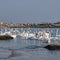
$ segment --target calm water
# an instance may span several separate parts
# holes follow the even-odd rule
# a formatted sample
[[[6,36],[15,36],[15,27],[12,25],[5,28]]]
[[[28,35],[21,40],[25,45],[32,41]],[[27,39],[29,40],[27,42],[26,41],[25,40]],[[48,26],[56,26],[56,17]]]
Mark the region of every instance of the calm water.
[[[19,37],[20,38],[13,39],[15,40],[5,41],[0,41],[0,60],[60,60],[60,51],[59,50],[55,51],[57,50],[53,51],[50,51],[44,48],[43,47],[48,43],[41,42],[43,41],[33,40],[26,40]],[[56,32],[56,27],[55,29],[51,29],[50,27],[50,29],[52,36],[55,36]],[[60,41],[56,41],[53,43],[57,44],[60,44]],[[31,29],[35,31],[37,29]],[[39,29],[38,28],[38,30],[39,30]],[[59,30],[60,30],[60,29],[59,28]],[[52,30],[52,31],[51,32],[51,30]],[[51,41],[51,43],[52,43],[52,42]]]

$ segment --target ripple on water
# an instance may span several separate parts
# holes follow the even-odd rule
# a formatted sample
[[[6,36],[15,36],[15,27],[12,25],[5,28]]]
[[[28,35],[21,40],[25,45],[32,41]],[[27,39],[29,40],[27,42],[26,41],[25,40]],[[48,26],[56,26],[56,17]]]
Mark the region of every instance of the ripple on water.
[[[30,54],[24,51],[16,50],[14,52],[13,50],[9,58],[11,60],[16,60],[19,59],[17,60],[23,59],[23,60],[30,57]]]
[[[6,59],[11,55],[11,51],[2,49],[0,49],[0,59]]]
[[[25,52],[18,50],[14,50],[10,49],[12,50],[4,49],[0,49],[0,59],[14,59],[16,57],[17,58],[18,57],[23,58],[24,57],[28,57],[30,55]]]

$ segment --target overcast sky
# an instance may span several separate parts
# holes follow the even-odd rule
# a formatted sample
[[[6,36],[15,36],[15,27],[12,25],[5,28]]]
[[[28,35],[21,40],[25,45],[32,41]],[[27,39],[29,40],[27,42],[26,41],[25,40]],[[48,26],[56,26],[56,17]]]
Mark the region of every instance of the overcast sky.
[[[6,22],[4,21],[9,22],[15,22],[20,23],[18,22],[22,23],[20,22],[31,23],[29,22],[35,23],[48,22],[56,22],[60,21],[60,0],[0,0],[0,21],[2,21]]]

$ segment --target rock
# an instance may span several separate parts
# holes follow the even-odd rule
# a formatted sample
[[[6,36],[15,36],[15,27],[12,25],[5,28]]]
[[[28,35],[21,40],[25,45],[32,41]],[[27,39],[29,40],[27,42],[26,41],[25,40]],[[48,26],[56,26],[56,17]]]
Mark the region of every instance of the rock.
[[[49,50],[60,50],[60,45],[57,45],[51,44],[44,47],[45,48]]]
[[[0,40],[9,40],[14,38],[8,35],[0,35]]]

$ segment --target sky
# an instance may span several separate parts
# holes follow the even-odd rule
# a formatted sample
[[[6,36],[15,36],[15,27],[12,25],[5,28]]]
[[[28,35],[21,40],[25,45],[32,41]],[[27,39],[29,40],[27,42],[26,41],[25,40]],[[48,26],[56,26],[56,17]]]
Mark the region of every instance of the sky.
[[[37,23],[50,22],[60,22],[60,0],[0,0],[0,21],[7,22],[20,23]]]

